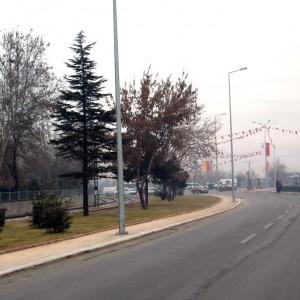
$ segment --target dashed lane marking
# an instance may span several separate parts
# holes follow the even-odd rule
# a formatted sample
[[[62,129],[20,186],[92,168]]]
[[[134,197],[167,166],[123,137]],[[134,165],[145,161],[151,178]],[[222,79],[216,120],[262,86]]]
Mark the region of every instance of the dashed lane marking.
[[[275,223],[270,223],[262,228],[266,229],[273,225]]]
[[[246,243],[247,242],[256,236],[256,234],[253,234],[249,236],[240,242],[242,244]]]

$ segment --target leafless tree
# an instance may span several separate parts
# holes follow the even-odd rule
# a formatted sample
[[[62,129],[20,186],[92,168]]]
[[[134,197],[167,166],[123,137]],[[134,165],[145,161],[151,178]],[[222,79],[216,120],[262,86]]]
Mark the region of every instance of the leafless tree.
[[[6,163],[15,182],[15,187],[18,188],[19,184],[19,180],[18,165],[22,159],[22,153],[26,152],[28,148],[35,147],[36,143],[43,143],[47,134],[49,118],[49,110],[56,95],[58,86],[58,82],[52,71],[45,56],[45,52],[49,44],[46,45],[41,37],[34,37],[31,30],[27,35],[15,30],[8,32],[4,33],[0,41],[0,107],[1,111],[0,116],[0,169],[2,168],[4,157],[6,157]]]

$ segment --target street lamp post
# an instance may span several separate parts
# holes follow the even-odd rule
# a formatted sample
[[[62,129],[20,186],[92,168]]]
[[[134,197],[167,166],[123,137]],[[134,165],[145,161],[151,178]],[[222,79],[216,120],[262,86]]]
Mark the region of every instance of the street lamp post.
[[[217,117],[224,115],[226,115],[226,113],[222,113],[222,114],[215,115],[215,143],[216,159],[216,171],[217,187],[217,194],[219,194],[219,190],[218,181],[219,178],[218,173],[218,157],[217,140]]]
[[[116,114],[117,136],[117,154],[118,176],[118,196],[119,218],[119,234],[126,234],[125,225],[125,207],[124,192],[123,169],[123,155],[122,144],[121,121],[120,96],[119,68],[118,46],[117,23],[117,15],[116,0],[113,0],[113,14],[114,36],[114,47],[115,69],[115,86],[116,108]]]
[[[247,70],[247,67],[244,67],[237,70],[232,71],[228,73],[229,94],[229,104],[230,122],[230,134],[231,152],[231,163],[232,181],[232,201],[235,202],[235,193],[234,176],[234,164],[233,147],[232,124],[232,120],[231,103],[231,99],[230,80],[230,74],[239,71]]]
[[[265,175],[266,187],[268,187],[268,178],[269,180],[268,171],[267,159],[266,146],[266,136],[267,130],[268,132],[267,126],[276,124],[276,122],[271,123],[271,120],[269,120],[265,123],[253,122],[252,123],[256,124],[261,125],[261,126],[264,130],[264,142],[265,152],[264,150],[265,154]]]

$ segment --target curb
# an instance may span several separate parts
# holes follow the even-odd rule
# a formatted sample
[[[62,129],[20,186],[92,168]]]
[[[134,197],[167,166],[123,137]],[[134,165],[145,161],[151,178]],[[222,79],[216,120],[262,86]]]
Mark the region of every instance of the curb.
[[[238,198],[236,204],[232,207],[221,210],[216,212],[212,212],[204,216],[195,217],[184,220],[178,221],[174,223],[157,227],[153,229],[147,230],[137,233],[130,235],[122,235],[122,240],[116,240],[100,242],[91,246],[86,247],[66,252],[68,253],[62,253],[51,256],[32,262],[21,265],[11,267],[4,270],[0,272],[0,278],[10,274],[29,269],[33,269],[40,266],[49,264],[63,259],[75,257],[85,253],[89,253],[95,251],[108,248],[112,246],[116,246],[124,243],[130,241],[136,240],[142,237],[148,236],[177,226],[192,222],[197,220],[209,218],[209,217],[221,214],[230,210],[232,210],[240,206],[243,201]]]

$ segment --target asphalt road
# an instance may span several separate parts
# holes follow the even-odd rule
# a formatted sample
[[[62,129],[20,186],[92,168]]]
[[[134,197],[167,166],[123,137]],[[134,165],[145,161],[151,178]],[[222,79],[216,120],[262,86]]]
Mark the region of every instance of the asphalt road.
[[[240,207],[227,213],[181,226],[116,247],[91,253],[65,260],[32,270],[22,272],[0,279],[0,300],[34,299],[102,299],[113,300],[120,299],[141,300],[168,299],[172,300],[205,299],[239,300],[256,299],[300,299],[300,240],[299,236],[300,222],[299,216],[300,208],[300,196],[279,194],[273,192],[237,191],[237,197],[247,199]]]

